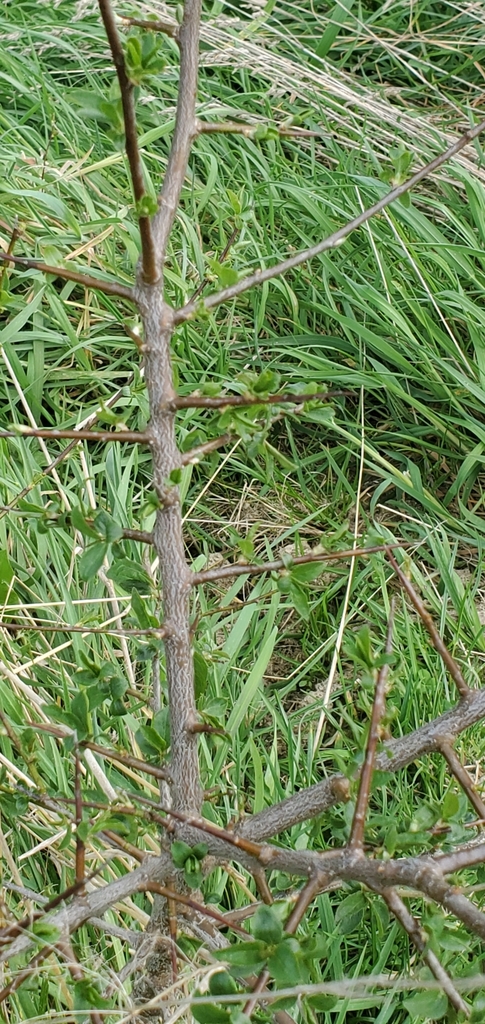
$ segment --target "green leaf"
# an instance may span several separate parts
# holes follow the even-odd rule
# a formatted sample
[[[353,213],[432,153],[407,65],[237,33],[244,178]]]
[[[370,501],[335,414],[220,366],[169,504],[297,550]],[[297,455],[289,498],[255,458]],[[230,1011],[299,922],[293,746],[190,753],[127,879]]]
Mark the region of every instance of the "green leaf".
[[[137,590],[133,588],[131,595],[131,609],[140,627],[143,629],[149,628],[156,624],[156,620],[154,616],[150,615],[147,610],[146,601],[142,599]]]
[[[199,861],[195,858],[189,858],[186,862],[184,868],[184,879],[186,883],[191,889],[199,889],[203,881],[203,873],[199,866]]]
[[[83,979],[74,983],[73,989],[74,995],[74,1011],[79,1013],[85,1010],[109,1008],[113,1005],[111,1000],[103,998],[97,988],[91,981]]]
[[[108,545],[105,543],[96,543],[87,547],[84,551],[79,562],[79,576],[86,581],[94,577],[102,565],[105,557],[108,551]]]
[[[150,594],[152,589],[152,584],[150,578],[145,570],[137,563],[126,558],[116,558],[106,576],[127,592],[131,593],[134,588],[141,594]]]
[[[308,621],[310,614],[310,608],[306,592],[300,585],[294,582],[291,573],[290,578],[289,597],[297,613],[304,621]]]
[[[459,811],[460,803],[458,795],[450,791],[447,792],[443,800],[441,808],[441,816],[444,821],[447,821],[454,817]]]
[[[298,944],[295,939],[286,939],[279,943],[274,951],[269,957],[267,963],[267,967],[278,986],[283,987],[289,984],[298,984],[303,980],[301,976],[300,965],[296,955],[296,951],[294,947],[298,948]]]
[[[264,946],[261,942],[242,942],[224,949],[212,951],[212,955],[217,959],[228,963],[232,974],[245,976],[259,970],[265,965]]]
[[[78,738],[85,738],[90,732],[90,720],[89,707],[87,695],[84,690],[80,690],[73,699],[70,706],[70,713],[73,717],[76,723],[75,727],[78,734]]]
[[[91,538],[95,540],[99,540],[99,534],[92,524],[88,523],[80,508],[79,507],[75,507],[71,510],[70,517],[72,527],[83,535]]]
[[[60,930],[48,921],[49,920],[41,919],[37,921],[34,921],[31,927],[31,932],[36,939],[43,944],[54,944],[58,941],[60,934]]]
[[[153,216],[157,212],[158,206],[157,199],[151,195],[145,194],[140,198],[136,204],[136,214],[138,218],[144,218]]]
[[[207,843],[201,842],[191,848],[191,854],[195,857],[200,861],[204,859],[208,852],[208,847]]]
[[[118,541],[123,535],[123,529],[113,518],[108,512],[101,510],[95,517],[94,522],[94,526],[97,533],[106,543],[112,543]]]
[[[300,940],[300,952],[305,960],[319,960],[324,959],[328,956],[329,950],[329,941],[326,935],[318,933],[316,935],[310,936]]]
[[[444,1017],[447,1012],[448,1006],[448,1001],[444,993],[431,992],[426,992],[416,993],[408,998],[403,1000],[403,1005],[408,1012],[413,1021],[417,1018],[435,1021]]]
[[[281,942],[283,935],[283,925],[279,913],[274,907],[266,905],[261,905],[256,912],[253,919],[253,933],[256,939],[262,941],[268,945],[272,945]]]
[[[176,867],[183,868],[188,857],[190,857],[192,851],[190,846],[186,843],[180,840],[175,840],[171,845],[171,855]]]
[[[361,892],[355,892],[344,898],[338,906],[335,913],[335,923],[339,934],[344,935],[354,932],[361,922],[366,904],[365,898]]]
[[[196,1005],[192,1004],[191,1009],[192,1015],[199,1024],[229,1024],[230,1020],[230,1016],[229,1012],[216,1005],[202,1004],[204,1005]]]
[[[216,259],[209,259],[208,261],[211,272],[216,276],[222,288],[229,287],[237,282],[239,277],[238,273],[228,263],[221,263]]]
[[[227,995],[234,994],[237,990],[237,986],[235,981],[227,971],[221,970],[211,976],[209,982],[209,990],[212,995]]]
[[[14,571],[11,565],[6,551],[2,550],[0,553],[0,602],[3,606],[7,600],[11,600],[14,598],[13,589],[11,586],[12,581],[14,577]]]
[[[194,650],[193,654],[194,672],[194,680],[195,696],[197,701],[203,696],[206,691],[208,682],[208,667],[207,662],[203,655],[198,650]]]
[[[293,565],[291,568],[291,578],[296,582],[302,584],[308,583],[319,577],[324,570],[325,566],[323,560],[321,562],[317,561],[299,565]]]
[[[321,1012],[326,1011],[331,1011],[336,1005],[338,1001],[337,996],[321,995],[315,995],[306,997],[308,1004],[314,1009]]]
[[[159,760],[161,755],[165,754],[167,749],[167,745],[156,730],[151,726],[140,725],[135,735],[135,739],[142,753],[150,760],[154,759]]]

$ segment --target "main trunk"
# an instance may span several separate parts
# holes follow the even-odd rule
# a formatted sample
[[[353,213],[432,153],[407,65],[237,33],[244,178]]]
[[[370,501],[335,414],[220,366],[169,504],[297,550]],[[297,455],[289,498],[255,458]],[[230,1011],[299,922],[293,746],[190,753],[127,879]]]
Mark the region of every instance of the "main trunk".
[[[170,479],[170,473],[181,466],[181,457],[175,439],[175,415],[172,404],[175,393],[173,389],[170,348],[173,327],[171,310],[163,301],[159,286],[140,288],[144,330],[145,374],[150,406],[154,487],[161,502],[154,531],[155,546],[159,560],[164,620],[169,632],[164,642],[171,736],[171,751],[172,797],[174,809],[195,813],[200,812],[201,798],[197,744],[197,734],[192,730],[196,720],[192,651],[189,614],[190,572],[185,558],[179,489]]]

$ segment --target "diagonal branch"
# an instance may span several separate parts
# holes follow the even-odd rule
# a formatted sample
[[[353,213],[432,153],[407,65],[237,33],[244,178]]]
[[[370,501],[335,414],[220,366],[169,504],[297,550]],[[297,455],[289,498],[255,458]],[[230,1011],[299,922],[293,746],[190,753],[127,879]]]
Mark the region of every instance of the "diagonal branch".
[[[138,146],[133,84],[127,74],[122,44],[110,0],[97,0],[108,40],[120,87],[125,133],[125,144],[135,200],[137,207],[146,195],[143,167]],[[159,277],[152,229],[149,216],[138,215],[142,255],[142,273],[144,281],[148,284],[155,284]]]
[[[6,263],[10,262],[22,268],[38,270],[49,275],[78,283],[89,289],[100,291],[108,295],[123,297],[135,303],[135,296],[133,288],[113,281],[107,281],[76,271],[68,269],[62,266],[52,266],[37,260],[18,256],[8,253],[0,252],[0,260]]]
[[[380,736],[380,726],[385,709],[385,691],[390,662],[386,661],[381,667],[377,678],[369,732],[364,761],[360,776],[359,787],[348,846],[352,849],[363,850],[365,821],[370,795],[372,778],[374,770],[377,746]],[[394,619],[394,601],[390,609],[385,650],[386,655],[390,655],[392,651],[392,639]]]
[[[181,455],[181,461],[182,465],[186,465],[197,464],[205,455],[210,453],[229,443],[233,440],[234,435],[229,433],[225,433],[192,448]]]
[[[431,949],[427,948],[427,940],[418,923],[394,889],[382,889],[379,893],[383,898],[392,913],[401,926],[407,933],[427,964],[451,1004],[457,1012],[464,1012],[468,1017],[468,1008],[454,986],[452,980]]]
[[[485,804],[475,788],[469,775],[465,768],[462,764],[452,746],[448,741],[443,740],[439,748],[445,758],[452,773],[465,793],[480,819],[485,820]]]
[[[409,734],[386,742],[376,758],[375,764],[376,770],[395,773],[429,752],[439,750],[443,739],[449,741],[485,717],[485,689],[471,692],[466,701],[460,701],[454,708]],[[297,824],[316,816],[335,804],[349,798],[349,782],[345,776],[335,775],[301,791],[286,799],[263,810],[242,822],[237,828],[239,834],[257,841],[265,840]]]
[[[239,296],[250,289],[299,266],[319,254],[336,247],[344,241],[352,232],[360,227],[381,211],[412,189],[426,177],[448,161],[481,133],[485,128],[485,120],[462,134],[455,143],[419,170],[406,181],[392,189],[372,206],[363,211],[354,219],[317,244],[299,252],[274,266],[258,271],[243,278],[234,284],[206,298],[202,306],[206,311]],[[198,305],[191,302],[175,312],[174,320],[177,325],[197,315]]]
[[[456,685],[461,697],[466,698],[471,692],[458,665],[446,646],[439,633],[430,614],[426,609],[421,599],[414,588],[410,580],[401,569],[391,551],[387,551],[387,556],[403,588],[406,592],[420,617],[431,638],[433,645],[439,654]]]
[[[197,132],[195,114],[198,77],[198,60],[201,4],[200,0],[186,0],[184,7],[184,14],[177,38],[180,48],[180,63],[179,84],[175,128],[169,158],[162,188],[159,198],[159,208],[152,221],[152,225],[158,260],[163,263],[170,233],[174,222],[185,177],[192,144]]]
[[[254,575],[288,569],[295,565],[300,565],[312,562],[334,562],[381,552],[388,552],[393,548],[400,548],[409,546],[407,542],[397,542],[390,545],[376,545],[363,548],[348,549],[343,551],[329,552],[313,552],[301,556],[281,558],[273,561],[260,564],[242,564],[238,563],[201,571],[193,574],[191,580],[193,586],[228,578],[232,578],[243,575]]]

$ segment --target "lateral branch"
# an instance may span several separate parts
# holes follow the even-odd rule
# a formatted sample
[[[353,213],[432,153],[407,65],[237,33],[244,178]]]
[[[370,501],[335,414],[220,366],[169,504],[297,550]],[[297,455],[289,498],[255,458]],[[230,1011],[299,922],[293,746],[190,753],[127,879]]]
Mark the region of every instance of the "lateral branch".
[[[201,305],[203,310],[210,310],[241,295],[248,290],[297,267],[323,252],[338,246],[353,232],[414,187],[458,153],[485,129],[485,119],[479,124],[463,133],[452,146],[440,154],[405,181],[391,190],[375,203],[325,239],[276,264],[242,278],[238,282],[207,297]],[[198,304],[190,302],[174,312],[174,324],[180,324],[197,315]]]
[[[402,586],[422,621],[431,638],[433,645],[437,651],[456,685],[462,699],[466,698],[471,692],[457,663],[449,651],[439,633],[430,614],[425,607],[422,600],[416,591],[407,575],[401,569],[390,549],[387,556]]]
[[[122,43],[116,24],[116,18],[110,0],[98,0],[99,7],[109,44],[119,83],[125,132],[125,144],[134,196],[136,204],[141,204],[146,194],[144,172],[138,145],[137,128],[134,95],[134,87],[127,74]],[[145,215],[138,215],[142,253],[142,273],[144,281],[148,284],[155,284],[160,277],[150,217]]]
[[[147,432],[138,432],[126,430],[114,431],[96,431],[69,429],[45,428],[33,428],[19,423],[15,430],[7,431],[0,431],[0,438],[36,437],[50,439],[74,439],[78,441],[92,441],[105,442],[112,441],[151,444],[152,440],[151,434]]]
[[[0,260],[6,263],[10,262],[24,269],[35,269],[49,275],[78,283],[89,289],[100,291],[108,295],[121,297],[135,303],[135,294],[132,288],[113,281],[105,281],[77,271],[71,270],[63,266],[52,266],[36,260],[19,256],[15,256],[11,253],[0,252]]]
[[[176,409],[194,408],[217,409],[229,407],[242,407],[254,405],[266,405],[288,403],[297,405],[317,400],[321,402],[330,401],[337,397],[348,396],[354,393],[349,390],[334,390],[303,394],[294,394],[285,392],[280,394],[273,394],[266,397],[259,397],[253,394],[237,395],[203,396],[195,393],[187,396],[177,396],[171,404]]]
[[[315,562],[323,563],[340,561],[352,558],[370,555],[376,553],[388,553],[394,548],[404,548],[409,546],[409,542],[397,542],[386,545],[375,545],[363,548],[356,548],[333,552],[313,552],[299,556],[282,558],[260,564],[243,564],[238,563],[192,573],[191,584],[194,586],[227,578],[231,578],[244,575],[254,575],[287,569],[291,570],[292,566]]]

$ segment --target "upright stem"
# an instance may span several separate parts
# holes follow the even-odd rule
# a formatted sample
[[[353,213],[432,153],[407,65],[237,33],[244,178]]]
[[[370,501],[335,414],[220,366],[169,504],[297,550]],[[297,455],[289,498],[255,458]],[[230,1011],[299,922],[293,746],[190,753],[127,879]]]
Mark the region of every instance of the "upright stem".
[[[189,597],[191,586],[191,574],[185,558],[182,519],[179,491],[170,481],[170,473],[182,465],[182,458],[176,443],[174,401],[170,350],[173,322],[172,309],[164,302],[158,287],[139,284],[139,302],[144,326],[145,371],[151,414],[153,473],[154,486],[161,503],[157,516],[154,532],[154,543],[159,559],[164,620],[167,635],[164,640],[171,735],[171,755],[172,797],[174,810],[199,813],[201,804],[197,735],[193,730],[197,718],[194,689],[192,649],[189,622]]]

